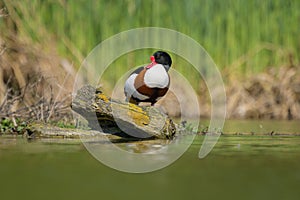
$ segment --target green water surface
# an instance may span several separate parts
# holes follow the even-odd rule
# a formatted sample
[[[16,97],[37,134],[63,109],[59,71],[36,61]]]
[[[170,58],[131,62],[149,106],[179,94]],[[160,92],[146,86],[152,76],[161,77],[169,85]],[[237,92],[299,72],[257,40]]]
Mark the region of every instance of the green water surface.
[[[0,137],[0,199],[6,200],[15,199],[74,199],[188,199],[273,199],[288,199],[300,199],[300,136],[243,136],[239,135],[233,136],[222,135],[212,152],[203,159],[198,159],[198,151],[205,136],[197,136],[187,152],[179,159],[168,167],[154,172],[143,174],[131,174],[117,171],[102,164],[91,156],[79,140],[41,140],[29,141],[20,137]],[[271,126],[271,128],[283,128],[286,122]],[[295,123],[292,131],[298,132],[299,125]],[[286,131],[291,129],[289,122]],[[251,127],[251,123],[243,126]],[[232,129],[239,128],[232,125]]]

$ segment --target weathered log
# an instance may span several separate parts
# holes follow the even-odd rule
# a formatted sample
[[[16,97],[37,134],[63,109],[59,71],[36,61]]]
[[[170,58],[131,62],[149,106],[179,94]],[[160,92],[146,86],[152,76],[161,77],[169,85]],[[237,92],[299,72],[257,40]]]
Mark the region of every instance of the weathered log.
[[[148,106],[139,106],[129,103],[111,99],[111,98],[104,94],[101,88],[96,89],[89,85],[87,85],[79,89],[72,103],[72,109],[83,117],[88,121],[91,128],[97,130],[102,129],[103,132],[119,135],[125,137],[133,137],[145,139],[154,138],[168,139],[173,137],[176,131],[176,127],[172,119],[157,108]]]

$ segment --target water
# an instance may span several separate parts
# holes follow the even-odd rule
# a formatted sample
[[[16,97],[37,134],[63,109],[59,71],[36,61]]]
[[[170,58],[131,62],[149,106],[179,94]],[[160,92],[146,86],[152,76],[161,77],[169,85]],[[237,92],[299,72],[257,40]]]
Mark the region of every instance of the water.
[[[201,160],[197,157],[199,149],[204,137],[199,135],[192,145],[184,155],[170,166],[161,170],[145,174],[128,174],[111,169],[100,163],[90,155],[78,140],[44,140],[28,141],[20,137],[15,138],[9,137],[0,137],[0,193],[1,199],[97,199],[236,199],[299,199],[300,195],[300,136],[237,136],[222,136],[213,150],[207,157]],[[291,128],[290,122],[276,122],[269,128],[277,130],[281,129],[300,133],[299,125],[295,122]],[[239,132],[239,122],[228,122],[233,132]],[[255,126],[256,122],[244,122],[240,128]],[[268,129],[263,121],[263,128]]]

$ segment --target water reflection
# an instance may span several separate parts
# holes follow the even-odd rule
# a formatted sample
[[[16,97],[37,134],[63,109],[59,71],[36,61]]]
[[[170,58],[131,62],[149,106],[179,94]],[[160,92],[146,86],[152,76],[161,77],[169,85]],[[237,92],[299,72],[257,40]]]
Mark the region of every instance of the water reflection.
[[[36,140],[29,142],[21,137],[13,138],[0,137],[0,180],[1,195],[3,199],[65,199],[71,198],[75,200],[84,198],[117,199],[170,199],[174,200],[186,198],[193,199],[242,199],[246,200],[255,199],[298,199],[300,195],[299,187],[300,175],[300,136],[230,136],[222,135],[212,152],[204,159],[198,159],[197,154],[204,137],[197,136],[188,151],[171,166],[155,172],[137,175],[118,172],[100,163],[90,155],[79,141],[67,140]],[[138,142],[119,143],[120,147],[127,151],[140,152],[149,150],[163,149],[165,144],[158,141],[143,145]],[[162,152],[160,158],[161,162],[166,158]],[[102,143],[94,143],[91,145],[106,145]]]

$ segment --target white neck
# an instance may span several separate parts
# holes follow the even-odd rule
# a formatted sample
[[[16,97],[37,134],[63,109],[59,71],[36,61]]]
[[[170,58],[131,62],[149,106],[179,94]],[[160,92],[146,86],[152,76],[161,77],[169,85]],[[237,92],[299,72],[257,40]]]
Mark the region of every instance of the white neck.
[[[155,87],[160,88],[164,88],[168,86],[169,82],[169,77],[167,71],[164,66],[160,64],[156,64],[156,65],[147,70],[144,77],[144,81],[147,86],[153,88]]]

